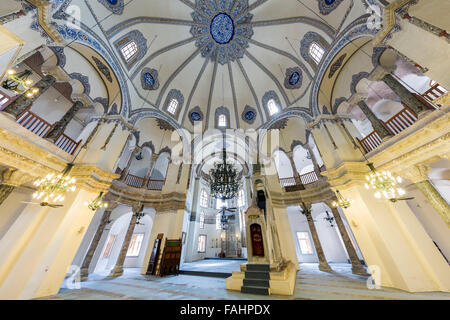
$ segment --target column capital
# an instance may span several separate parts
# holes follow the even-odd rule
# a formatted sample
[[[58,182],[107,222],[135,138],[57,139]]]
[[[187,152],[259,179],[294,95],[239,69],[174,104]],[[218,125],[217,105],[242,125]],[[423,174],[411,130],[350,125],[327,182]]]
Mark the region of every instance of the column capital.
[[[302,211],[302,215],[303,214],[307,216],[312,214],[312,203],[306,203],[302,202],[300,206]]]
[[[133,204],[132,208],[132,212],[135,214],[136,214],[140,213],[141,209],[143,209],[144,206],[143,203],[139,202],[134,204]]]
[[[347,101],[349,104],[354,105],[358,104],[361,101],[365,101],[367,98],[367,94],[360,93],[356,93],[352,95]]]
[[[105,202],[107,202],[108,206],[105,211],[110,211],[110,212],[114,211],[117,207],[121,205],[121,203],[116,201],[117,200],[113,200],[105,199]]]
[[[429,165],[423,164],[417,164],[419,165],[414,165],[410,167],[406,168],[406,170],[402,170],[399,174],[403,176],[412,182],[415,183],[429,180],[428,174],[429,174],[430,169]]]
[[[35,178],[28,174],[16,169],[12,168],[8,168],[0,173],[1,175],[1,184],[3,184],[16,187],[20,186],[32,181]]]
[[[390,67],[378,65],[371,73],[368,79],[372,81],[382,81],[382,80],[386,75],[390,74],[395,71],[395,66]]]

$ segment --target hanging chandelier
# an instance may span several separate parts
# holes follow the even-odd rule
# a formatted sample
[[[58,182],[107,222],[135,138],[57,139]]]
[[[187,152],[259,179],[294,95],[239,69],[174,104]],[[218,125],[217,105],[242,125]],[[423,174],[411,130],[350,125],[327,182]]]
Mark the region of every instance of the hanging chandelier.
[[[21,72],[17,74],[16,71],[11,69],[7,71],[7,78],[2,82],[2,87],[8,90],[10,90],[19,94],[23,93],[27,91],[26,95],[29,99],[40,91],[36,88],[31,88],[33,82],[29,78],[32,74],[31,70],[26,70]]]
[[[101,208],[107,208],[108,206],[108,204],[107,203],[102,201],[103,193],[102,191],[97,198],[89,202],[85,202],[84,204],[90,209],[93,211],[96,211]]]
[[[338,191],[340,190],[336,190],[336,194],[337,200],[332,202],[332,206],[336,208],[339,207],[346,209],[350,207],[352,205],[353,201],[354,200],[344,198],[340,192]]]
[[[63,202],[65,199],[65,195],[68,191],[73,192],[76,190],[75,182],[76,184],[76,179],[69,176],[69,173],[73,165],[69,164],[63,172],[63,173],[56,176],[55,174],[50,174],[43,178],[34,182],[34,185],[39,189],[33,195],[34,199],[43,201],[41,205],[47,204],[51,201],[52,202]]]
[[[223,145],[222,159],[222,163],[215,163],[214,168],[210,170],[210,174],[211,180],[210,184],[211,190],[211,196],[217,199],[227,200],[235,198],[240,188],[240,184],[238,181],[238,174],[236,169],[233,165],[226,162],[226,156],[225,139]]]
[[[371,171],[366,177],[367,183],[364,184],[367,190],[371,189],[375,190],[374,194],[375,198],[380,199],[383,197],[393,202],[398,201],[400,196],[404,196],[406,192],[401,188],[397,186],[402,182],[402,178],[398,176],[394,178],[390,171],[382,171],[381,173],[377,171],[372,162],[367,164]]]

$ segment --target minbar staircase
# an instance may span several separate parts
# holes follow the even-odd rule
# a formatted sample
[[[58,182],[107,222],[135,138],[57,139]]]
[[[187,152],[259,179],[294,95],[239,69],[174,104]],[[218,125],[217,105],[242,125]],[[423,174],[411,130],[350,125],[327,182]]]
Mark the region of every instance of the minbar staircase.
[[[255,264],[247,264],[245,273],[245,277],[243,281],[243,285],[241,289],[242,293],[254,294],[265,295],[270,295],[270,265],[262,264],[263,265]]]

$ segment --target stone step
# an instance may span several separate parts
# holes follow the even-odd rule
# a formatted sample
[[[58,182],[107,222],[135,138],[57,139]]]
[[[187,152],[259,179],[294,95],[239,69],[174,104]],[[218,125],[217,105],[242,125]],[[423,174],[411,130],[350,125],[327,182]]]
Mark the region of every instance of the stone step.
[[[270,272],[270,265],[266,264],[247,264],[247,271],[257,271]]]
[[[248,279],[269,280],[270,280],[270,274],[269,272],[253,271],[246,271],[245,274],[245,278]]]
[[[253,294],[262,295],[269,295],[269,288],[260,287],[244,286],[241,289],[241,293]]]
[[[270,286],[269,280],[250,279],[249,279],[244,279],[243,282],[244,286],[249,287],[260,287],[269,288]]]
[[[232,274],[230,273],[228,273],[212,272],[198,271],[180,270],[179,273],[181,274],[193,276],[202,276],[206,277],[223,278],[227,278],[232,276]]]

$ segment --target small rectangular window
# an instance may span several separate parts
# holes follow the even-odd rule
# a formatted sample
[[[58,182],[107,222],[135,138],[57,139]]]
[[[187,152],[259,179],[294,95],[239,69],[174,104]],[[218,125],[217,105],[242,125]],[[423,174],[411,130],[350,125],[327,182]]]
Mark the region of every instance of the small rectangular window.
[[[202,212],[200,214],[200,229],[204,229],[205,223],[205,214],[206,213]]]
[[[176,99],[172,99],[172,101],[171,99],[167,108],[167,110],[170,114],[175,115],[177,110],[178,105],[178,101]]]
[[[219,116],[218,122],[218,126],[221,127],[227,127],[227,120],[226,116],[222,114],[222,115]]]
[[[304,254],[313,254],[313,252],[308,232],[297,232],[297,236],[300,247],[301,253]]]
[[[318,44],[314,42],[313,42],[310,47],[309,52],[311,56],[316,63],[317,64],[319,64],[322,59],[325,52],[325,50]]]
[[[138,234],[133,234],[127,253],[126,257],[138,257],[144,236],[144,234],[140,233]]]
[[[207,236],[205,235],[201,235],[199,236],[198,245],[198,252],[201,253],[205,253],[206,251],[206,240]]]
[[[279,110],[279,109],[276,103],[272,98],[270,101],[269,99],[268,105],[268,109],[271,116],[272,116],[280,111]]]
[[[138,47],[136,43],[137,42],[131,41],[129,42],[121,48],[121,51],[124,58],[127,62],[138,52]]]
[[[103,259],[108,258],[111,252],[111,250],[116,238],[116,235],[110,235],[108,239],[107,244],[102,257]]]

